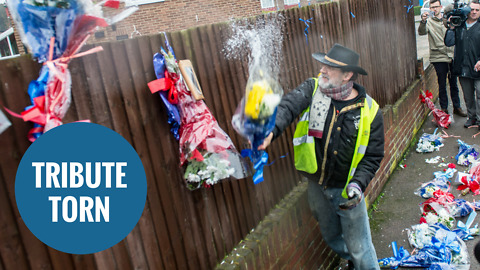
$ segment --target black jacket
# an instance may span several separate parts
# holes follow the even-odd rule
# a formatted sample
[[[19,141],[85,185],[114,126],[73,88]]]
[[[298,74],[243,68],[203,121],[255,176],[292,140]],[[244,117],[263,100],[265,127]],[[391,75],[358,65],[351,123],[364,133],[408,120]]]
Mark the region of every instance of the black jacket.
[[[444,40],[446,46],[455,46],[454,53],[453,68],[452,73],[461,77],[465,77],[475,79],[480,79],[480,71],[475,72],[474,67],[476,63],[480,60],[480,18],[471,28],[467,30],[465,22],[460,26],[453,29],[447,29]]]
[[[360,118],[361,107],[363,106],[366,95],[365,89],[358,84],[354,84],[354,88],[358,91],[359,95],[355,99],[345,102],[332,100],[328,113],[322,139],[315,138],[315,144],[318,167],[318,171],[314,174],[310,174],[300,171],[299,172],[309,179],[319,182],[326,187],[335,187],[342,188],[345,186],[353,157],[355,148],[356,139],[358,135],[358,122]],[[352,181],[358,182],[363,192],[375,174],[384,155],[384,137],[383,118],[381,110],[379,109],[375,118],[371,125],[371,133],[368,146],[364,157],[358,165]],[[277,138],[303,111],[311,105],[315,83],[314,79],[308,79],[295,89],[283,97],[278,109],[275,126],[273,133],[273,139]],[[334,110],[338,111],[336,119],[331,129],[330,127]],[[324,159],[326,160],[324,169],[321,167]],[[325,138],[330,138],[328,145]],[[326,146],[326,156],[324,156]],[[322,173],[324,173],[322,181]]]

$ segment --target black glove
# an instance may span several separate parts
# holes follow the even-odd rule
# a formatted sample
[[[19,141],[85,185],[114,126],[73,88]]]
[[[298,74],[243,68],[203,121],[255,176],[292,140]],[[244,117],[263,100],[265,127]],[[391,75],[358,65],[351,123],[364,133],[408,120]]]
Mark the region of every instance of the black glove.
[[[363,195],[360,186],[356,183],[353,182],[348,184],[346,190],[348,197],[348,201],[339,205],[340,209],[345,210],[353,209],[354,208],[361,202]]]

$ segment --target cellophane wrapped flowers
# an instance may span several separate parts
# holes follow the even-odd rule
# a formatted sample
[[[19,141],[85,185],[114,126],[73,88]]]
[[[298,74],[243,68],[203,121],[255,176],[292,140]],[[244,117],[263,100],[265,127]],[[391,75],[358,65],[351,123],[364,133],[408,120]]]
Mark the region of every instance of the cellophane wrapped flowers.
[[[250,75],[247,85],[244,98],[237,109],[232,119],[234,129],[251,143],[251,149],[243,150],[241,155],[250,157],[256,171],[253,177],[254,183],[258,183],[263,181],[263,167],[266,163],[268,159],[268,155],[265,151],[256,149],[263,143],[265,138],[272,132],[275,125],[276,109],[282,97],[283,91],[279,84],[260,69],[253,69],[254,73]]]
[[[225,45],[226,58],[243,60],[248,59],[248,78],[245,89],[244,96],[240,102],[232,118],[232,124],[235,130],[250,143],[251,148],[242,150],[242,156],[251,158],[255,172],[253,179],[255,184],[263,182],[263,168],[268,160],[268,154],[263,150],[257,150],[267,136],[272,132],[275,125],[276,109],[284,92],[278,80],[281,60],[282,42],[282,22],[283,18],[279,15],[265,16],[264,21],[253,25],[246,21],[240,21],[232,24],[232,35]]]
[[[196,100],[188,88],[179,69],[178,62],[165,34],[167,51],[162,48],[160,53],[155,54],[153,60],[157,80],[153,81],[148,84],[152,93],[158,92],[168,112],[168,121],[171,126],[171,131],[173,135],[179,142],[180,165],[184,170],[184,177],[188,189],[193,190],[203,187],[209,187],[229,177],[244,178],[248,173],[241,157],[230,138],[220,127],[218,123],[203,100]]]
[[[47,1],[27,0],[8,0],[7,4],[21,37],[22,42],[28,47],[29,51],[38,62],[44,63],[38,79],[30,83],[28,91],[33,105],[27,107],[21,115],[16,115],[24,120],[33,122],[34,126],[29,133],[29,138],[32,142],[42,134],[50,129],[62,124],[62,120],[70,106],[71,98],[71,77],[68,68],[68,64],[72,58],[99,51],[101,46],[82,53],[78,53],[85,42],[97,27],[104,27],[121,19],[132,13],[139,8],[133,7],[123,11],[111,18],[104,18],[102,14],[102,4],[107,5],[108,2],[119,2],[112,0],[95,4],[88,0],[51,0]]]
[[[448,128],[451,123],[452,123],[453,117],[447,113],[435,107],[434,103],[431,99],[433,98],[433,94],[428,90],[425,90],[427,91],[421,93],[419,97],[422,103],[425,103],[426,105],[431,111],[434,117],[434,119],[437,125],[444,128]]]
[[[455,157],[457,161],[457,164],[465,166],[468,166],[473,163],[477,160],[479,154],[477,150],[476,151],[477,146],[475,146],[469,145],[464,142],[460,140],[458,140],[459,147],[459,151],[457,155]]]
[[[435,151],[439,151],[440,147],[444,146],[443,142],[443,138],[434,133],[433,134],[429,134],[425,133],[421,136],[417,144],[417,146],[416,151],[420,153],[429,153]]]

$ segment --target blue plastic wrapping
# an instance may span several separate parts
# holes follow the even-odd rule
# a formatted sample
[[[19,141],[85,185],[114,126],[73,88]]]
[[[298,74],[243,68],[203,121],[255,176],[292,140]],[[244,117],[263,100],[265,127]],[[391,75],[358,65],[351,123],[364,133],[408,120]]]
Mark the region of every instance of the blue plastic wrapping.
[[[268,163],[268,154],[263,150],[256,149],[261,145],[262,145],[264,140],[273,130],[275,126],[275,121],[277,110],[276,108],[271,116],[265,119],[256,121],[247,117],[242,113],[244,105],[244,100],[242,100],[233,117],[232,122],[234,129],[251,143],[251,148],[242,150],[241,153],[243,157],[248,157],[251,161],[255,170],[253,177],[254,185],[263,182],[263,167]]]
[[[12,13],[16,22],[20,24],[19,30],[22,32],[22,40],[29,48],[31,54],[40,62],[44,62],[48,60],[49,47],[51,38],[55,37],[55,44],[53,50],[53,59],[59,58],[67,48],[69,36],[74,26],[75,20],[78,15],[84,13],[83,9],[77,2],[72,0],[63,2],[67,3],[67,7],[60,8],[49,6],[34,6],[23,0],[8,0],[9,9],[17,11]]]
[[[168,122],[171,126],[170,130],[173,135],[178,142],[179,139],[179,130],[181,122],[179,112],[177,107],[169,102],[167,96],[167,92],[163,91],[160,91],[160,96],[167,110],[168,118]],[[164,56],[160,53],[154,53],[153,60],[154,68],[157,79],[165,78],[165,60]]]

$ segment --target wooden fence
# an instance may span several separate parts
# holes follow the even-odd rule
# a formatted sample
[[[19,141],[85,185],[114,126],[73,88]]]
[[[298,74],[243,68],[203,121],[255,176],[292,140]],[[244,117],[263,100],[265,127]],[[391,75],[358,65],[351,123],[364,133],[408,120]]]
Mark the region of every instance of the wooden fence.
[[[70,255],[52,249],[40,242],[25,226],[16,207],[14,188],[16,170],[21,159],[30,144],[26,136],[32,124],[8,116],[13,125],[0,136],[0,269],[211,269],[268,214],[269,210],[277,204],[300,180],[293,167],[293,152],[291,143],[293,128],[288,129],[268,150],[270,157],[275,163],[265,168],[265,181],[254,186],[251,178],[239,180],[227,180],[208,189],[190,191],[186,188],[179,165],[178,144],[170,133],[165,110],[159,96],[150,94],[146,84],[155,79],[152,57],[164,44],[163,36],[156,35],[102,44],[105,51],[73,60],[69,66],[72,76],[72,103],[64,123],[87,119],[115,130],[131,143],[141,158],[147,175],[148,193],[146,206],[138,224],[125,240],[105,251],[89,255]],[[408,1],[343,0],[297,8],[280,12],[284,19],[283,67],[281,73],[281,83],[287,93],[306,78],[317,75],[319,68],[310,55],[314,52],[326,52],[335,43],[341,43],[359,52],[361,56],[360,65],[369,72],[369,76],[360,77],[359,81],[382,106],[394,103],[414,79],[416,58],[413,10],[407,12]],[[248,73],[246,61],[226,60],[221,52],[229,29],[229,23],[220,23],[167,34],[178,59],[191,59],[205,95],[206,103],[221,126],[230,136],[238,149],[244,148],[244,140],[232,129],[231,116],[243,95]],[[37,78],[40,66],[27,56],[0,61],[0,105],[20,113],[30,102],[26,90],[30,81]],[[305,34],[306,25],[300,19],[311,19],[307,45]],[[273,13],[249,19],[253,24],[266,17],[280,15]]]

